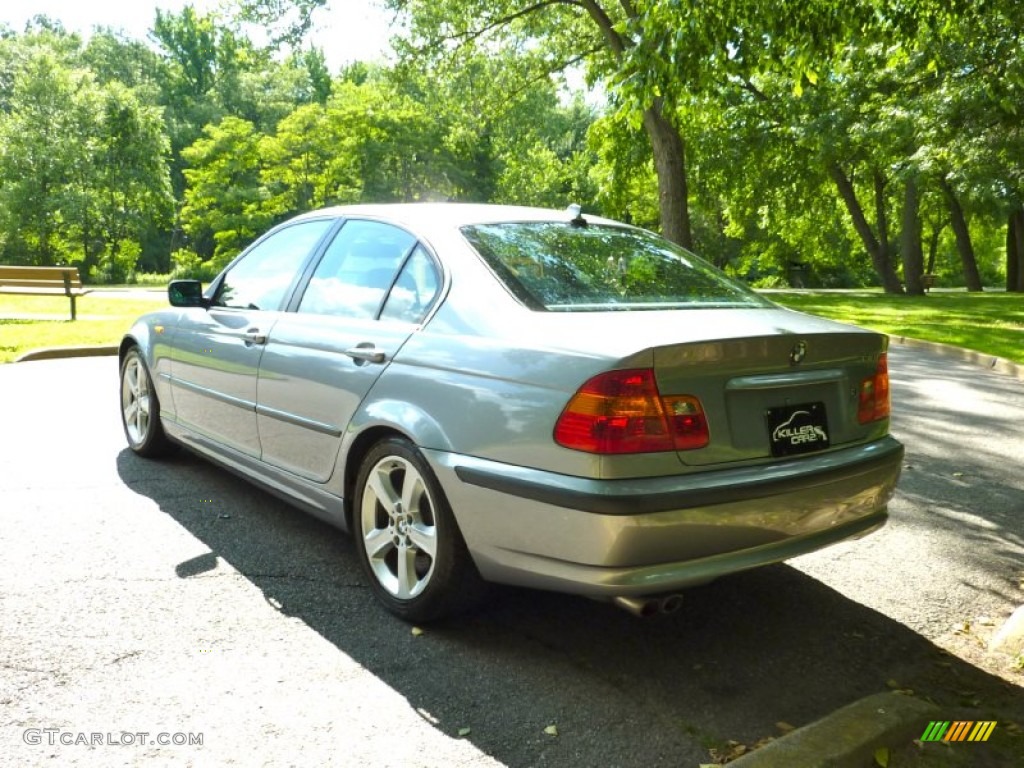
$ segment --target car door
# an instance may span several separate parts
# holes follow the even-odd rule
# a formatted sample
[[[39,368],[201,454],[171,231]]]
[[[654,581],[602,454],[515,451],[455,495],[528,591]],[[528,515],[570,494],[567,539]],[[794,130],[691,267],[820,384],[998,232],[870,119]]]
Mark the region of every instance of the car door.
[[[327,482],[335,463],[343,432],[367,392],[423,318],[440,291],[440,272],[428,252],[405,230],[378,221],[348,220],[329,245],[291,312],[283,314],[272,329],[259,369],[257,419],[264,461],[317,482]]]
[[[194,308],[184,311],[175,337],[171,357],[170,379],[176,419],[190,430],[220,445],[257,457],[261,453],[255,412],[258,368],[267,337],[298,282],[304,264],[335,221],[325,218],[291,224],[273,232],[256,244],[228,268],[214,288],[212,304],[208,309]]]

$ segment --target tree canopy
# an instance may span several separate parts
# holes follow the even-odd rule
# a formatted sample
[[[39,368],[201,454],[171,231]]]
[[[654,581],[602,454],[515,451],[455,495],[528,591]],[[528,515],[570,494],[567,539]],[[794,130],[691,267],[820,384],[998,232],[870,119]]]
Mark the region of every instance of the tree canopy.
[[[989,284],[1024,292],[1024,62],[1018,54],[1022,20],[1011,0],[882,2],[821,0],[670,2],[660,0],[386,0],[398,23],[391,62],[357,62],[331,73],[324,52],[303,43],[323,0],[236,0],[231,12],[157,11],[148,41],[131,40],[114,30],[97,30],[86,40],[41,17],[21,31],[0,28],[0,263],[78,263],[92,281],[128,281],[141,272],[211,275],[268,226],[309,208],[359,201],[470,200],[560,207],[579,201],[585,209],[655,229],[758,285],[882,286],[891,293],[922,293],[928,279],[978,290]],[[254,22],[271,32],[258,43],[248,34]]]

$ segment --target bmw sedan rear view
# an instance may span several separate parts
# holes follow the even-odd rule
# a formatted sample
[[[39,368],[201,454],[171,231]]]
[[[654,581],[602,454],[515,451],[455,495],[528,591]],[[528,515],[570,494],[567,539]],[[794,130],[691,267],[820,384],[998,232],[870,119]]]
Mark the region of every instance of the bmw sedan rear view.
[[[170,285],[170,308],[141,317],[122,342],[122,414],[129,446],[146,457],[183,445],[352,534],[368,581],[381,603],[404,619],[422,621],[464,610],[479,600],[488,581],[608,599],[641,614],[674,603],[677,590],[867,534],[882,525],[900,472],[903,447],[890,436],[886,336],[780,308],[658,235],[607,219],[542,209],[452,204],[341,206],[308,213],[277,226],[242,253],[205,289],[193,280]]]

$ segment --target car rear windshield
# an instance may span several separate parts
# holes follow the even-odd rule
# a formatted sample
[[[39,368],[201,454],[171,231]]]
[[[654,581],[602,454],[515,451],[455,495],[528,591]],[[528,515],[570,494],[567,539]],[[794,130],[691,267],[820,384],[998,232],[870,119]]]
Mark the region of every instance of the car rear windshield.
[[[464,226],[461,231],[502,282],[525,305],[535,310],[566,311],[646,310],[700,307],[763,307],[771,305],[748,288],[732,281],[704,260],[658,236],[643,230],[592,224],[582,226],[567,222],[517,222]]]

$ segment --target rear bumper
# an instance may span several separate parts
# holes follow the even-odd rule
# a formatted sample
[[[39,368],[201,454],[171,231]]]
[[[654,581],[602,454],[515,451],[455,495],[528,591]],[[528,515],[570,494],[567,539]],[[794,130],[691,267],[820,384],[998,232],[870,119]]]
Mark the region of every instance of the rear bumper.
[[[861,537],[882,526],[902,466],[903,446],[890,436],[876,442],[793,461],[669,477],[620,480],[599,480],[567,476],[438,451],[424,451],[445,489],[468,546],[483,577],[493,581],[601,597],[649,595],[705,582],[723,575],[791,558],[849,538]]]

